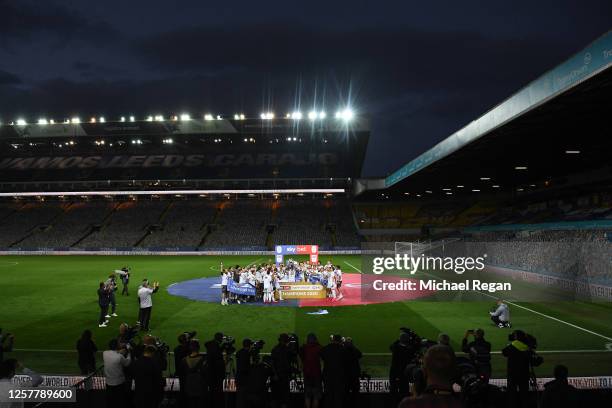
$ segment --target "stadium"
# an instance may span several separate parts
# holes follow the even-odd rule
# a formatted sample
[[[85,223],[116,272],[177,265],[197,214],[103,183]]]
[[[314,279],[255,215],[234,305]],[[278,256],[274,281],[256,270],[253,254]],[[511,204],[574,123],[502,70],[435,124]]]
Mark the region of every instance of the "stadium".
[[[144,117],[15,118],[0,125],[0,326],[15,339],[3,356],[21,360],[51,383],[83,386],[83,379],[103,378],[100,369],[88,376],[80,372],[74,345],[84,329],[90,329],[101,352],[123,324],[139,327],[138,287],[145,279],[159,283],[148,333],[174,348],[177,335],[194,329],[203,342],[219,331],[240,341],[245,338],[264,340],[263,354],[271,353],[280,332],[294,334],[301,341],[314,331],[324,345],[330,335],[349,336],[362,353],[361,392],[385,395],[389,392],[390,347],[404,328],[434,342],[442,333],[450,335],[450,346],[460,354],[462,338],[467,329],[483,328],[492,347],[491,385],[505,386],[506,362],[502,352],[514,327],[535,337],[544,363],[534,368],[540,388],[560,363],[569,368],[571,384],[581,389],[609,390],[612,383],[612,263],[612,145],[609,112],[612,107],[612,33],[607,33],[384,178],[362,178],[362,168],[371,133],[369,117],[351,106],[338,106],[335,111],[281,112],[282,106],[264,113],[201,113],[167,112]],[[282,275],[274,302],[264,302],[248,279],[229,284],[229,304],[222,303],[222,271],[272,268],[276,265],[300,265]],[[99,325],[98,283],[126,267],[130,272],[130,296],[116,293],[116,315]],[[439,258],[441,263],[407,270],[395,264],[376,273],[376,257]],[[482,269],[446,272],[442,260],[483,256]],[[501,299],[511,308],[512,328],[492,325],[489,313]],[[172,352],[165,379],[171,384],[174,367]],[[329,286],[334,271],[341,271],[340,286]],[[479,278],[477,287],[457,285],[471,278]],[[431,282],[415,290],[408,290],[411,281]],[[225,385],[227,394],[234,392],[231,372]]]

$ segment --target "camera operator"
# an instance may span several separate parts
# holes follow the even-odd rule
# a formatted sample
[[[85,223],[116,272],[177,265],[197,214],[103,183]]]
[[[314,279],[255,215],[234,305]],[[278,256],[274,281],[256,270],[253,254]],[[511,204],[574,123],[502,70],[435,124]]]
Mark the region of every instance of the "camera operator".
[[[133,362],[131,369],[135,385],[134,391],[135,403],[135,408],[146,408],[157,407],[161,401],[163,395],[165,383],[162,373],[162,368],[158,360],[156,347],[152,345],[146,345],[144,349],[142,357]]]
[[[354,344],[352,338],[348,337],[344,340],[344,345],[346,352],[346,356],[347,360],[346,364],[347,380],[347,389],[350,401],[349,402],[349,406],[355,406],[360,390],[360,383],[361,369],[360,360],[362,357],[362,353]]]
[[[322,380],[320,356],[321,347],[314,332],[307,335],[306,343],[300,348],[299,353],[302,363],[304,387],[304,399],[306,408],[318,408],[320,400],[322,396]]]
[[[246,385],[246,405],[250,408],[263,408],[268,406],[267,402],[268,396],[268,383],[274,376],[274,371],[272,365],[272,360],[271,356],[265,356],[261,360],[259,354],[255,354],[253,357],[253,361],[248,379]]]
[[[491,344],[485,340],[484,335],[485,335],[484,330],[480,329],[468,330],[466,331],[462,340],[462,351],[470,355],[470,359],[476,368],[478,374],[484,382],[488,383],[491,375]],[[468,343],[469,336],[474,336],[474,340]]]
[[[189,355],[183,358],[180,363],[182,365],[181,372],[183,376],[181,387],[181,392],[184,392],[185,398],[187,403],[180,405],[192,408],[199,408],[205,406],[205,398],[207,390],[206,375],[207,370],[206,363],[206,359],[200,352],[200,345],[198,340],[193,339],[188,342]]]
[[[331,407],[341,407],[345,404],[347,385],[347,373],[346,369],[347,353],[343,343],[343,339],[341,335],[336,334],[331,336],[330,343],[325,346],[321,349],[320,355],[324,365],[323,373],[323,377],[325,405]]]
[[[215,334],[213,339],[204,344],[207,352],[207,361],[208,387],[212,401],[212,406],[217,407],[223,407],[223,384],[226,374],[225,354],[232,354],[231,345],[224,341],[225,337],[222,332],[215,333]]]
[[[290,381],[292,372],[291,367],[292,354],[289,345],[290,338],[288,334],[284,333],[279,335],[278,343],[271,351],[272,367],[274,371],[274,376],[271,383],[272,400],[282,407],[287,406],[290,392]]]
[[[526,407],[528,404],[528,397],[529,383],[531,372],[531,363],[532,353],[529,346],[526,333],[520,330],[515,330],[509,337],[510,343],[502,351],[503,356],[507,357],[507,387],[508,397],[512,406],[517,407]]]
[[[126,376],[124,370],[131,364],[131,357],[126,348],[120,346],[117,339],[112,339],[109,343],[109,350],[103,351],[104,372],[106,383],[106,394],[107,406],[115,408],[120,408],[126,406],[127,395]]]
[[[2,332],[2,328],[0,328],[0,364],[4,359],[4,353],[7,352],[11,352],[13,348],[14,341],[14,337],[15,336],[10,333],[3,334]]]
[[[423,371],[426,381],[426,388],[418,395],[404,398],[400,403],[399,408],[417,407],[434,407],[457,408],[463,407],[460,396],[454,393],[452,388],[453,380],[456,376],[456,365],[454,352],[448,346],[440,345],[432,345],[426,352],[423,358]]]
[[[391,344],[390,349],[392,355],[389,375],[390,387],[390,392],[394,398],[394,402],[399,402],[400,399],[408,396],[410,391],[409,386],[409,381],[406,370],[406,367],[416,359],[417,348],[414,343],[410,332],[402,331],[398,340]]]

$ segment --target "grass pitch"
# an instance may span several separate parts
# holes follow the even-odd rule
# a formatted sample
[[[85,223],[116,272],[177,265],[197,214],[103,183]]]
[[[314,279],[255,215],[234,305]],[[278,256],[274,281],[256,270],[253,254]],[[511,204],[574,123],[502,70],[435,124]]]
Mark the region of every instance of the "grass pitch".
[[[197,330],[200,340],[208,340],[218,330],[236,338],[238,342],[245,337],[266,340],[264,352],[271,350],[280,332],[296,332],[303,340],[308,332],[315,332],[323,344],[332,332],[352,337],[355,343],[364,353],[363,368],[376,377],[387,376],[388,347],[397,337],[401,326],[411,327],[423,337],[434,339],[442,332],[450,334],[455,350],[459,350],[462,336],[466,329],[482,327],[496,352],[507,344],[508,330],[495,328],[490,323],[487,312],[493,306],[493,298],[476,294],[473,301],[436,301],[420,300],[371,305],[328,308],[329,315],[308,315],[314,308],[264,307],[244,305],[223,306],[216,304],[193,301],[169,295],[166,288],[173,283],[194,278],[218,275],[220,261],[225,265],[258,263],[268,261],[270,257],[258,256],[2,256],[0,260],[0,328],[15,335],[15,351],[4,356],[18,358],[27,366],[45,373],[77,373],[75,342],[85,328],[91,329],[99,349],[104,349],[110,339],[116,336],[120,322],[135,323],[138,310],[136,294],[138,283],[144,278],[160,281],[162,289],[154,295],[151,331],[174,348],[177,335],[183,331]],[[539,303],[518,303],[511,307],[513,325],[537,337],[546,363],[535,371],[540,376],[551,376],[553,365],[562,362],[569,366],[571,375],[612,375],[612,305],[608,303],[562,301]],[[125,265],[131,266],[133,271],[129,297],[117,295],[117,314],[107,328],[98,328],[97,286],[112,271]],[[360,273],[361,262],[360,256],[321,256],[323,262],[330,258],[347,273]],[[504,376],[505,364],[501,356],[494,356],[494,375]]]

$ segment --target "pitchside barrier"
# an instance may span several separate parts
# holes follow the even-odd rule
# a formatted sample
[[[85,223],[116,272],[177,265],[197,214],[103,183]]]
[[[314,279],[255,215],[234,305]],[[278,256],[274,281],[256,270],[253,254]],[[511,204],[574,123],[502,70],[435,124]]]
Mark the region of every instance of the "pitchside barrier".
[[[35,250],[0,250],[0,256],[3,255],[197,255],[195,256],[204,255],[226,256],[237,255],[262,255],[274,258],[276,252],[268,250],[207,250],[203,251],[187,250],[183,250],[176,248],[164,250],[156,249],[134,249],[124,248],[126,249],[103,248],[87,250],[51,249],[44,249],[40,248]],[[318,254],[325,255],[362,255],[361,249],[338,249],[336,250],[320,250]]]
[[[86,381],[82,381],[87,377],[81,376],[66,376],[44,375],[40,387],[70,388],[76,386],[77,389],[104,390],[106,385],[104,376],[93,376]],[[596,376],[594,377],[573,377],[569,378],[569,383],[578,389],[584,390],[607,389],[612,389],[612,376]],[[360,379],[360,393],[389,393],[389,380],[381,378]],[[179,382],[178,378],[171,378],[166,378],[166,391],[178,391],[179,387]],[[26,386],[30,380],[30,376],[20,375],[16,375],[13,379],[14,384],[18,386]],[[299,393],[303,392],[303,384],[302,380],[293,380],[290,385],[292,393]],[[224,381],[224,392],[236,392],[234,379],[228,379]],[[538,391],[543,391],[545,383],[554,380],[554,378],[537,378]],[[506,387],[506,379],[491,379],[489,383],[496,386],[502,387]],[[459,386],[455,385],[456,391],[461,391]]]

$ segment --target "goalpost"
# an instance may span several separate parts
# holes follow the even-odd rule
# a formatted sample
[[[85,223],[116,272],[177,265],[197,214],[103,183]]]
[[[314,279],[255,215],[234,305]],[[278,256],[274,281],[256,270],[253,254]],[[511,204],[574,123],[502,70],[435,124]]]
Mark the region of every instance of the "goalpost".
[[[394,255],[402,255],[407,254],[410,258],[419,257],[419,256],[432,248],[432,244],[431,241],[417,241],[413,242],[395,242],[394,251]]]

